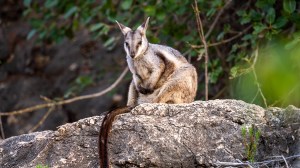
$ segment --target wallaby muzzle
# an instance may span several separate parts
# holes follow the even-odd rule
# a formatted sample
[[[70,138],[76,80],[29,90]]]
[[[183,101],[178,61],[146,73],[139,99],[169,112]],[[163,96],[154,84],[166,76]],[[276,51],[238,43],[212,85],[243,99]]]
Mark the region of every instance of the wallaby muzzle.
[[[133,59],[135,56],[135,52],[132,52],[131,50],[130,55]]]

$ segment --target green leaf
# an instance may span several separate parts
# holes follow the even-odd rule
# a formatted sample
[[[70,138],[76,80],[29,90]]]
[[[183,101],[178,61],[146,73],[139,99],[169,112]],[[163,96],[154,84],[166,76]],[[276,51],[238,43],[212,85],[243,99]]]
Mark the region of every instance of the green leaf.
[[[58,0],[47,0],[45,3],[45,7],[47,8],[51,8],[56,6],[58,4]]]
[[[225,34],[226,33],[222,31],[222,32],[218,34],[217,39],[217,41],[219,41],[223,39]]]
[[[255,133],[255,135],[256,143],[259,139],[261,134],[259,130]]]
[[[295,48],[296,45],[299,44],[300,40],[300,38],[295,38],[295,39],[285,45],[285,49],[288,50]]]
[[[280,18],[276,19],[275,24],[274,22],[273,27],[278,29],[283,27],[284,26],[285,26],[288,21],[285,17],[278,17]]]
[[[104,25],[104,26],[99,33],[99,35],[107,35],[110,29],[110,27],[106,25]]]
[[[79,21],[75,19],[73,21],[73,30],[77,30],[79,27]]]
[[[64,15],[64,18],[67,19],[75,13],[78,9],[78,7],[76,6],[74,6],[68,10]]]
[[[163,21],[165,19],[166,15],[166,13],[164,12],[158,12],[157,15],[157,19],[161,21]]]
[[[275,20],[276,15],[275,12],[274,8],[269,8],[268,13],[267,11],[266,19],[267,23],[272,24]]]
[[[264,8],[262,7],[266,6],[266,4],[264,0],[257,0],[255,4],[255,6],[259,8]]]
[[[273,5],[276,1],[277,0],[267,0],[267,1],[269,5]]]
[[[214,0],[212,1],[211,2],[212,6],[215,7],[221,7],[222,6],[222,2],[224,1],[220,0]]]
[[[291,13],[295,11],[296,7],[296,1],[294,0],[284,0],[283,3],[283,7],[284,11],[290,14]]]
[[[28,8],[23,11],[23,15],[24,17],[29,15],[32,11],[32,8]]]
[[[255,4],[256,7],[263,9],[270,7],[275,3],[275,0],[257,0]]]
[[[260,33],[267,28],[267,26],[262,24],[256,24],[258,25],[254,25],[253,29],[254,27],[254,31],[253,34],[259,34]]]
[[[104,25],[103,23],[96,23],[98,24],[93,24],[90,28],[89,30],[92,32],[93,32],[102,28]]]
[[[48,32],[44,31],[39,33],[39,37],[40,39],[44,39],[46,37],[47,33]]]
[[[262,13],[258,12],[255,10],[251,9],[249,14],[251,18],[251,20],[259,22],[261,21],[263,17]]]
[[[231,25],[229,24],[225,24],[223,30],[224,28],[224,32],[228,33],[231,29]]]
[[[299,38],[300,38],[300,31],[296,31],[298,32],[294,32],[292,36],[293,36],[294,39]]]
[[[114,46],[115,40],[117,40],[113,37],[110,38],[102,45],[109,50],[111,50]]]
[[[132,5],[133,0],[123,0],[121,4],[121,8],[125,10],[131,9],[130,8]]]
[[[29,21],[32,27],[35,28],[39,28],[43,26],[43,21],[39,19],[33,19]]]
[[[254,128],[251,126],[249,129],[249,136],[251,136],[251,138],[254,134]]]
[[[253,38],[253,35],[251,34],[247,34],[243,36],[242,39],[244,41],[249,40]]]
[[[24,0],[23,3],[25,7],[30,7],[31,1],[32,0]]]
[[[249,23],[251,21],[251,17],[250,19],[249,15],[244,16],[242,17],[240,22],[242,25],[245,24]]]
[[[247,130],[246,125],[242,125],[241,130],[241,131],[243,138],[247,138],[246,137]]]
[[[48,168],[48,166],[44,166],[40,164],[39,164],[35,166],[37,167],[35,168]]]
[[[245,15],[246,11],[245,13],[245,10],[239,10],[235,13],[239,16],[241,16]]]
[[[27,40],[31,39],[36,33],[37,32],[36,29],[32,29],[28,34],[27,36]]]
[[[216,13],[216,9],[214,8],[213,8],[209,9],[209,10],[206,14],[206,16],[211,17]]]
[[[235,66],[231,68],[230,71],[230,78],[232,79],[237,77],[238,75],[238,71],[239,67],[237,66]]]
[[[217,66],[216,69],[214,69],[210,74],[209,72],[209,77],[210,81],[209,82],[213,84],[217,83],[218,80],[220,75],[221,75],[223,71],[221,66],[219,66],[215,65]]]
[[[79,85],[81,85],[79,86],[83,88],[93,83],[93,80],[91,76],[78,76],[80,77],[76,78],[75,83]]]
[[[155,6],[146,6],[144,9],[145,13],[149,16],[154,16],[156,12],[156,10]]]

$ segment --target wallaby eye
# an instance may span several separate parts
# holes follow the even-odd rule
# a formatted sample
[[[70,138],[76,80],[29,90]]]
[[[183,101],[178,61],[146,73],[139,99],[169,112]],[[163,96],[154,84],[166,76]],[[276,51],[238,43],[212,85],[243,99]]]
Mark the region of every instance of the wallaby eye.
[[[125,45],[128,47],[129,46],[128,42],[125,42]]]
[[[138,46],[140,46],[142,43],[142,41],[139,41],[137,45]]]

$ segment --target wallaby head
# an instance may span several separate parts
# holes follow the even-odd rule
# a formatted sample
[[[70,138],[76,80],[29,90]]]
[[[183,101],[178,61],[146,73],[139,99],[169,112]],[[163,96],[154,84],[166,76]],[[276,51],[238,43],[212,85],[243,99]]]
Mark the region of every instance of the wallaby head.
[[[124,48],[126,52],[127,55],[133,58],[136,58],[142,55],[147,50],[148,46],[148,41],[146,37],[146,31],[148,26],[149,18],[149,16],[146,21],[135,30],[132,30],[132,29],[121,24],[116,21],[124,36]]]

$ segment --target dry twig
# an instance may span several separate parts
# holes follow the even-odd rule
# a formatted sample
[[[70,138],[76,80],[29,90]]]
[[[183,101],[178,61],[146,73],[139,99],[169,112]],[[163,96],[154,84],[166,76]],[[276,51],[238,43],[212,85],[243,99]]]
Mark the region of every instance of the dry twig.
[[[207,39],[213,30],[218,21],[220,17],[223,13],[224,11],[229,5],[232,1],[233,0],[228,0],[221,10],[219,11],[212,24],[209,29],[205,35],[205,39]]]
[[[7,37],[5,31],[5,27],[3,26],[5,26],[3,21],[2,21],[0,17],[0,26],[3,38],[4,38],[7,43]],[[0,115],[0,132],[2,139],[5,139],[5,135],[3,127],[2,118]]]
[[[195,13],[197,25],[197,28],[199,36],[204,46],[205,52],[205,100],[208,100],[208,80],[209,82],[208,75],[208,49],[206,40],[204,34],[203,27],[200,15],[200,11],[199,11],[197,2],[198,1],[194,0],[194,5],[192,5],[192,7]]]
[[[38,123],[33,127],[29,130],[29,133],[33,132],[39,127],[42,125],[49,115],[54,109],[54,106],[53,106],[51,107],[50,107],[46,113]]]
[[[3,127],[2,119],[0,115],[0,124],[1,138],[4,139],[5,139],[5,135]]]
[[[284,161],[286,165],[286,168],[289,168],[289,166],[287,162],[287,161],[283,155],[281,155],[281,156]]]
[[[258,81],[257,75],[255,70],[255,66],[257,61],[258,55],[258,47],[255,51],[253,63],[251,66],[255,81],[256,86],[257,84],[258,91],[260,94],[263,100],[265,107],[268,107],[266,99],[263,93],[259,82]]]
[[[228,43],[238,38],[244,34],[249,30],[250,30],[251,27],[252,29],[252,25],[249,26],[242,31],[237,34],[234,36],[227,39],[223,40],[219,42],[208,44],[207,43],[207,47],[211,47],[220,45]],[[204,48],[204,45],[194,45],[190,44],[191,47],[195,49],[200,48]]]
[[[296,154],[298,155],[288,156],[290,157],[285,157],[281,155],[282,156],[273,156],[279,159],[265,160],[267,161],[257,162],[250,163],[248,162],[219,162],[219,161],[215,164],[218,166],[228,166],[239,167],[244,166],[259,167],[263,165],[265,165],[265,167],[268,163],[269,164],[273,162],[280,162],[284,161],[286,165],[287,166],[288,166],[287,161],[287,160],[296,158],[300,158],[300,154]]]
[[[65,100],[55,102],[53,101],[50,103],[41,104],[23,109],[10,112],[0,112],[0,116],[4,116],[17,115],[32,112],[39,109],[46,108],[56,107],[57,106],[72,103],[81,100],[93,98],[102,96],[103,95],[115,88],[121,81],[124,77],[128,71],[128,67],[126,67],[122,73],[114,83],[110,86],[104,90],[100,92],[88,95],[80,96]]]

